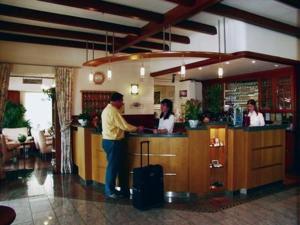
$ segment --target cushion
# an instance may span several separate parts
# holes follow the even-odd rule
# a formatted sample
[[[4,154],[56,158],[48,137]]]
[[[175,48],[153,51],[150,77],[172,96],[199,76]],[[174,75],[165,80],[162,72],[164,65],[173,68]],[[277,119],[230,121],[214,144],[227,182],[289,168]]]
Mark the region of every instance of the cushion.
[[[9,140],[18,141],[18,136],[21,134],[26,136],[27,138],[28,134],[28,130],[27,127],[24,127],[20,128],[3,128],[2,133],[3,134],[4,134]]]

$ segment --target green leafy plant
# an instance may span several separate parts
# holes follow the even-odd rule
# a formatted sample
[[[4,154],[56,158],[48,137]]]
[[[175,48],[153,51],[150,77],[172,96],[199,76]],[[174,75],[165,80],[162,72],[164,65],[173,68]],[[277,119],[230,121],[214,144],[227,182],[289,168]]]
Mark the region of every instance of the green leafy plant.
[[[216,84],[209,87],[207,91],[207,110],[212,113],[214,117],[216,117],[221,113],[222,101],[223,100],[222,95],[222,88],[220,84]]]
[[[90,115],[86,112],[84,112],[78,115],[78,119],[87,120],[88,120],[90,119]]]
[[[49,99],[54,100],[55,100],[56,96],[56,91],[55,87],[50,87],[52,88],[46,89],[41,90],[43,91],[43,93],[47,95]]]
[[[26,140],[27,139],[25,135],[21,134],[18,136],[18,140],[20,143],[24,143]]]
[[[26,110],[24,106],[21,104],[17,104],[10,101],[7,101],[5,105],[4,118],[3,117],[2,127],[7,128],[13,128],[26,127],[30,128],[30,122],[29,120],[25,120],[25,114]]]
[[[197,100],[193,99],[189,100],[185,103],[185,116],[187,120],[198,120],[201,112],[201,102]]]

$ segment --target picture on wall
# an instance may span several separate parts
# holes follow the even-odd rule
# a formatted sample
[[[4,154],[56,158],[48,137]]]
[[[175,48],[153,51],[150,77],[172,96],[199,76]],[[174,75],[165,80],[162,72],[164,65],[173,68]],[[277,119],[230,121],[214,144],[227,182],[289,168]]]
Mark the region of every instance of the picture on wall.
[[[160,104],[160,91],[156,91],[155,93],[154,91],[154,104]]]
[[[187,97],[187,90],[180,90],[179,93],[179,97]]]

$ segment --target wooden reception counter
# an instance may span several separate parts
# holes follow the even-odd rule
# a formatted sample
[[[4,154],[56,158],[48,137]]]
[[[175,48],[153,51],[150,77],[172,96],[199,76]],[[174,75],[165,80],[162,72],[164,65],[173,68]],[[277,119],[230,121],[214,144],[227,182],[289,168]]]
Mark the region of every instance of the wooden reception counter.
[[[143,141],[149,141],[150,145],[150,164],[161,164],[164,169],[164,173],[165,191],[184,192],[203,194],[213,191],[230,191],[245,190],[271,183],[283,180],[284,176],[285,134],[285,127],[280,125],[267,126],[262,127],[236,128],[218,124],[204,126],[194,129],[187,129],[187,133],[181,134],[162,135],[152,134],[129,134],[126,138],[126,165],[124,171],[128,176],[128,181],[131,186],[132,179],[132,169],[140,166],[140,143]],[[105,179],[106,157],[105,153],[102,148],[102,138],[101,134],[93,131],[93,129],[78,126],[73,128],[73,159],[74,163],[78,168],[78,174],[87,184],[92,183],[99,183],[103,184]],[[146,151],[146,147],[144,144],[143,163],[147,163]]]

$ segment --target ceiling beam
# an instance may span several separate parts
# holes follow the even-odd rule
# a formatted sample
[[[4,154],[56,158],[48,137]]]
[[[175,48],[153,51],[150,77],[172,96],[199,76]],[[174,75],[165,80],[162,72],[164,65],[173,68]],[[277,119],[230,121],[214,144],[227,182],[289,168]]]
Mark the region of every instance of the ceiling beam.
[[[13,6],[2,4],[0,4],[0,15],[2,15],[20,18],[44,22],[60,24],[76,27],[107,31],[112,32],[124,34],[137,35],[141,34],[141,29],[136,27],[128,26],[106,22],[95,20],[82,18],[52,13],[35,10],[29,9]],[[172,42],[183,43],[181,44],[186,44],[190,43],[189,37],[181,35],[173,34],[172,33],[171,38]],[[153,38],[162,40],[162,38],[154,37]]]
[[[164,19],[162,23],[157,23],[151,22],[144,26],[141,31],[140,35],[136,36],[128,35],[126,38],[126,43],[117,47],[117,51],[120,51],[145,39],[161,31],[167,26],[173,25],[180,22],[185,19],[190,17],[204,9],[220,1],[218,0],[196,0],[195,4],[193,6],[189,7],[184,6],[180,5],[174,8],[169,11],[164,15]]]
[[[0,40],[17,42],[28,43],[39,44],[55,46],[69,47],[76,48],[86,49],[87,42],[69,40],[52,38],[48,38],[32,36],[26,35],[12,34],[1,32],[0,33]],[[130,53],[128,54],[134,53],[149,52],[149,50],[145,49],[133,48],[129,48],[122,51],[125,53]],[[106,47],[105,45],[101,44],[94,44],[94,49],[97,50],[105,51]],[[91,49],[93,48],[92,43],[89,43],[87,48]],[[111,46],[108,46],[109,51],[112,51]]]
[[[119,16],[128,17],[134,19],[138,19],[140,20],[159,23],[163,21],[164,15],[159,13],[132,7],[110,2],[91,0],[80,1],[72,0],[40,0],[38,1],[46,2],[63,5],[82,9],[106,13]],[[176,24],[173,26],[183,29],[214,35],[217,34],[216,27],[209,25],[188,20],[183,20],[180,24]],[[188,1],[181,1],[186,2],[189,6],[195,0],[190,0]]]
[[[175,3],[179,5],[190,6],[194,5],[196,1],[194,0],[165,0],[167,1]]]
[[[298,0],[276,0],[287,5],[295,8],[300,9],[300,1]]]
[[[10,22],[0,21],[0,30],[12,31],[13,32],[32,34],[39,35],[51,36],[63,38],[77,39],[87,41],[94,42],[98,42],[105,43],[106,41],[106,36],[104,35],[99,34],[89,33],[74,31],[59,29],[50,28],[46,27],[36,26]],[[138,43],[134,46],[139,47],[159,50],[163,50],[165,46],[165,50],[169,50],[169,46],[167,44],[164,46],[160,43],[151,42],[147,41],[143,41],[143,42]],[[115,42],[120,43],[124,42],[124,38],[116,37],[115,38]],[[108,44],[112,43],[113,36],[108,36]]]
[[[300,28],[287,24],[277,21],[261,16],[242,10],[229,6],[222,4],[217,4],[215,5],[210,7],[204,10],[207,12],[226,17],[242,21],[247,23],[265,28],[271,30],[297,37],[300,37]]]

